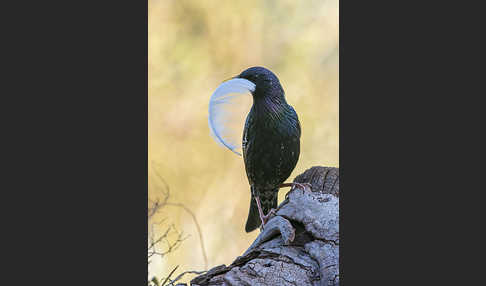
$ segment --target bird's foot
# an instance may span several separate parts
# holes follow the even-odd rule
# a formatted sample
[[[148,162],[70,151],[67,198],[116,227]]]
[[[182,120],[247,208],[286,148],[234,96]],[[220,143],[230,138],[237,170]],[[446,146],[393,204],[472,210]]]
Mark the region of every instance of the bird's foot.
[[[264,226],[268,221],[271,217],[272,216],[276,215],[276,211],[273,207],[272,210],[271,208],[267,215],[261,215],[260,217],[262,222],[261,227],[262,231],[264,227]]]
[[[308,183],[301,183],[294,182],[290,183],[284,183],[279,185],[279,188],[288,187],[297,187],[302,189],[303,191],[305,188],[306,187],[310,187],[308,188],[312,189],[312,184]]]
[[[308,183],[300,183],[295,182],[291,183],[284,183],[280,185],[279,184],[279,188],[285,187],[289,187],[293,188],[286,194],[286,199],[289,193],[295,189],[297,187],[301,189],[304,194],[305,188],[306,187],[308,187],[311,191],[312,189],[312,184]]]

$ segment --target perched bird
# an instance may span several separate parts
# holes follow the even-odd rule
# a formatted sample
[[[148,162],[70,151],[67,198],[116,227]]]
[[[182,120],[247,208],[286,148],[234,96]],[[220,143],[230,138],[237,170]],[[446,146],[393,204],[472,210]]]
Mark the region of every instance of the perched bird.
[[[251,191],[251,199],[249,212],[245,228],[246,232],[250,232],[262,225],[263,227],[276,207],[279,187],[297,186],[303,187],[298,183],[283,184],[296,166],[300,153],[300,143],[301,129],[297,114],[293,108],[286,101],[284,91],[276,75],[268,69],[261,67],[250,67],[237,76],[221,84],[212,95],[209,104],[209,124],[211,132],[217,142],[225,146],[235,153],[241,156],[240,149],[242,149],[245,167]],[[232,106],[237,102],[238,94],[245,95],[249,92],[253,96],[253,103],[247,115],[242,134],[240,128],[234,125]]]

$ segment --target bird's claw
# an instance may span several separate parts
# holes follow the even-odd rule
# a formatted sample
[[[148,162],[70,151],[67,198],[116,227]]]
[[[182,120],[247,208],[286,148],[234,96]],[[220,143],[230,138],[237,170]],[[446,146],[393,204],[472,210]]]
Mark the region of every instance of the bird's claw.
[[[272,216],[276,215],[276,211],[273,207],[272,210],[271,208],[267,215],[263,215],[261,218],[262,223],[261,226],[262,231],[263,229],[265,224],[267,223],[271,216]]]
[[[305,191],[305,187],[307,187],[312,190],[312,184],[308,183],[294,183],[296,182],[292,183],[295,185],[293,186],[296,186],[302,189],[303,193]]]
[[[305,187],[308,187],[311,191],[312,189],[312,184],[308,183],[300,183],[295,182],[291,183],[283,184],[281,186],[283,187],[290,186],[292,187],[290,191],[285,195],[285,199],[288,199],[288,195],[297,188],[299,188],[302,190],[302,194],[304,194],[305,190]]]

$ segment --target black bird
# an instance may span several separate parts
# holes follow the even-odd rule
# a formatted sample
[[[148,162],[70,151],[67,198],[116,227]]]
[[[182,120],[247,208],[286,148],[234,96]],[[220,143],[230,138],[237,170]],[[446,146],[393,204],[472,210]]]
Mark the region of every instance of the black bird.
[[[231,137],[224,123],[226,118],[217,117],[223,113],[224,107],[219,107],[220,103],[231,103],[231,97],[223,97],[229,93],[250,91],[253,97],[253,104],[246,118],[241,143],[246,172],[251,189],[251,199],[249,212],[245,228],[246,232],[250,232],[259,227],[264,225],[273,211],[277,206],[278,191],[280,187],[296,185],[302,188],[301,184],[283,184],[295,167],[298,161],[300,153],[300,143],[301,129],[297,114],[293,108],[286,102],[285,93],[276,75],[268,69],[261,67],[251,67],[229,81],[224,82],[215,92],[210,101],[209,124],[213,134],[219,142],[238,154],[236,141]]]

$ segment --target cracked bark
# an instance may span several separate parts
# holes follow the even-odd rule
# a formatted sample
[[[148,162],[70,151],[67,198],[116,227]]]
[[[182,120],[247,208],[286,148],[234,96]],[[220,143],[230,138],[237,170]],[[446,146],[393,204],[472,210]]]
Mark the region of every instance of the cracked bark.
[[[213,268],[206,273],[196,277],[190,283],[194,286],[219,285],[334,285],[339,285],[339,168],[334,168],[317,166],[309,169],[295,178],[294,182],[305,183],[311,183],[312,189],[293,189],[288,192],[284,201],[280,204],[274,217],[270,219],[264,229],[249,248],[230,265],[220,265]]]

